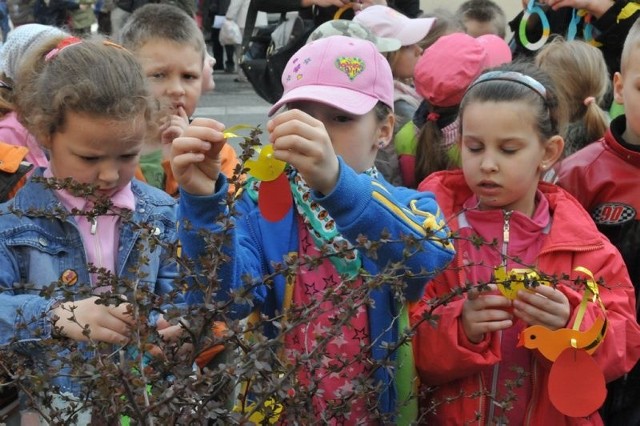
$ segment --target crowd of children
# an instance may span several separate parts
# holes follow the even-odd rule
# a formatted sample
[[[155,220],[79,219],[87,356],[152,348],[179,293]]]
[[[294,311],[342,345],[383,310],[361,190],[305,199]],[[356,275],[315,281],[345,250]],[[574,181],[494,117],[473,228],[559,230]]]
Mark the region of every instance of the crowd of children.
[[[640,333],[638,304],[640,281],[636,168],[640,162],[640,98],[636,87],[640,68],[640,21],[632,24],[640,8],[635,2],[615,1],[613,6],[596,1],[578,15],[579,1],[546,1],[549,15],[567,8],[597,31],[578,40],[553,22],[557,37],[526,59],[519,53],[523,40],[508,48],[504,12],[491,0],[467,0],[453,17],[439,10],[430,17],[410,18],[383,4],[360,6],[353,21],[334,20],[319,27],[288,62],[282,77],[284,94],[270,109],[261,157],[241,165],[235,150],[227,143],[229,123],[193,116],[203,91],[213,90],[212,61],[194,17],[170,4],[148,4],[135,10],[112,40],[98,35],[78,38],[54,27],[30,23],[11,31],[0,52],[0,317],[0,349],[23,353],[35,369],[54,371],[47,398],[21,395],[22,425],[36,425],[61,406],[80,404],[73,416],[77,424],[104,421],[85,393],[86,379],[73,373],[66,360],[76,355],[95,357],[87,348],[98,342],[122,348],[138,325],[131,309],[136,303],[225,306],[224,320],[232,323],[255,316],[266,339],[280,344],[275,360],[288,371],[278,378],[295,392],[275,416],[280,423],[365,424],[635,424],[640,422]],[[602,330],[587,348],[569,339],[564,350],[585,350],[608,387],[608,394],[587,413],[575,415],[558,405],[556,359],[520,343],[534,326],[546,333],[581,333],[603,323]],[[184,333],[185,323],[170,322],[159,307],[144,321],[168,341]],[[105,281],[104,274],[138,283],[133,292]],[[214,300],[204,300],[195,283],[215,285]],[[212,253],[225,259],[214,278],[207,268]],[[186,279],[177,256],[192,260],[193,270]],[[610,98],[624,108],[624,114],[609,118]],[[103,303],[101,294],[118,292],[119,303]],[[610,41],[621,33],[626,37],[622,51]],[[224,236],[224,245],[211,247],[212,236]],[[536,33],[530,21],[524,36]]]

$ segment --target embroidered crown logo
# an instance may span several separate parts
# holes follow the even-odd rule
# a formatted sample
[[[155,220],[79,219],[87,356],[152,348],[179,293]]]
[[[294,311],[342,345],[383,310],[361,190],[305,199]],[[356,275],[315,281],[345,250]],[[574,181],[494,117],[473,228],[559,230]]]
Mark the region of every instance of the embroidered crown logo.
[[[350,80],[354,80],[356,76],[363,72],[365,68],[365,63],[361,58],[351,57],[340,57],[336,59],[335,65],[338,69],[343,72],[348,76]]]

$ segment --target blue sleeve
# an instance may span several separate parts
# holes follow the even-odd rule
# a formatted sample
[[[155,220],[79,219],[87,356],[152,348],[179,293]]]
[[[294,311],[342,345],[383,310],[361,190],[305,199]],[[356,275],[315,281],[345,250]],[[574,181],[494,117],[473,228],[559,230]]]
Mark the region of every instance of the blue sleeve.
[[[375,256],[369,256],[360,249],[365,258],[372,262],[381,270],[390,265],[400,262],[404,265],[401,272],[404,276],[406,284],[405,295],[409,300],[417,300],[422,294],[425,283],[447,266],[453,257],[454,251],[448,227],[433,194],[400,187],[393,187],[381,180],[374,179],[365,174],[358,174],[340,159],[340,172],[337,184],[333,191],[325,196],[315,193],[315,198],[330,213],[341,233],[355,245],[361,235],[371,242],[384,241],[376,250]]]
[[[262,277],[257,251],[258,247],[247,242],[249,234],[238,229],[242,227],[240,222],[246,219],[244,212],[239,212],[240,220],[231,216],[226,200],[228,185],[224,176],[220,175],[216,192],[210,196],[194,196],[181,190],[178,209],[179,237],[184,257],[194,262],[195,274],[190,280],[192,289],[189,302],[202,301],[208,286],[213,292],[205,303],[217,302],[231,305],[223,310],[225,314],[235,318],[247,316],[251,309],[251,303],[235,302],[236,296],[240,295],[245,284],[253,282],[254,277]],[[222,245],[210,244],[216,234],[225,238]],[[260,285],[247,296],[260,296],[262,292]],[[221,260],[216,268],[211,267],[216,263],[216,259]]]

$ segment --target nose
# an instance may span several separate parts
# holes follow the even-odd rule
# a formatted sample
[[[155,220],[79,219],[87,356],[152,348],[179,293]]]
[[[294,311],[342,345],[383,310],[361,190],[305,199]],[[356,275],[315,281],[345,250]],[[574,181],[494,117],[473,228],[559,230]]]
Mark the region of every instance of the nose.
[[[177,78],[172,78],[168,83],[167,89],[166,90],[169,95],[174,96],[181,96],[185,94],[185,89],[181,80],[179,77],[175,77]]]
[[[498,166],[497,163],[492,155],[484,155],[482,158],[480,165],[482,171],[488,173],[494,172],[498,170]]]
[[[110,162],[106,162],[100,167],[98,175],[98,179],[99,185],[101,189],[106,189],[114,187],[117,183],[119,179],[119,169],[114,163]]]

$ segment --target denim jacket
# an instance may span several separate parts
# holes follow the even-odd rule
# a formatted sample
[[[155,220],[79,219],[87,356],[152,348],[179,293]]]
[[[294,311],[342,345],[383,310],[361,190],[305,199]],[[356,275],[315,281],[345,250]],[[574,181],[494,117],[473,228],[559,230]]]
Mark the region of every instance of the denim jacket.
[[[30,180],[9,203],[0,204],[0,347],[12,344],[14,348],[29,355],[37,366],[40,361],[45,368],[50,361],[45,356],[45,350],[57,352],[60,359],[64,359],[64,350],[54,348],[56,340],[49,340],[46,347],[41,342],[52,337],[52,325],[49,312],[54,303],[63,299],[62,290],[56,290],[50,298],[40,297],[39,291],[59,280],[68,284],[65,290],[76,292],[90,283],[90,274],[87,267],[87,259],[81,236],[72,216],[62,220],[58,218],[35,217],[29,210],[53,212],[64,208],[52,190]],[[174,199],[161,191],[134,179],[132,188],[136,201],[136,208],[130,220],[122,220],[115,274],[124,279],[138,279],[138,283],[158,295],[166,294],[175,289],[174,281],[178,274],[177,263],[164,245],[157,245],[151,250],[142,236],[142,231],[133,224],[148,224],[154,227],[154,233],[164,242],[173,243],[177,240],[176,217],[176,203]],[[80,388],[61,373],[54,382],[64,391],[76,394]],[[33,176],[42,176],[43,169],[38,169]],[[72,280],[63,278],[64,273],[72,275]],[[34,287],[25,290],[23,285],[28,283]],[[20,215],[12,214],[11,209],[24,213]],[[139,262],[143,254],[148,260]],[[184,302],[180,296],[174,303]],[[27,327],[16,327],[23,322]],[[149,321],[155,323],[157,315]],[[81,300],[87,296],[77,296]]]

